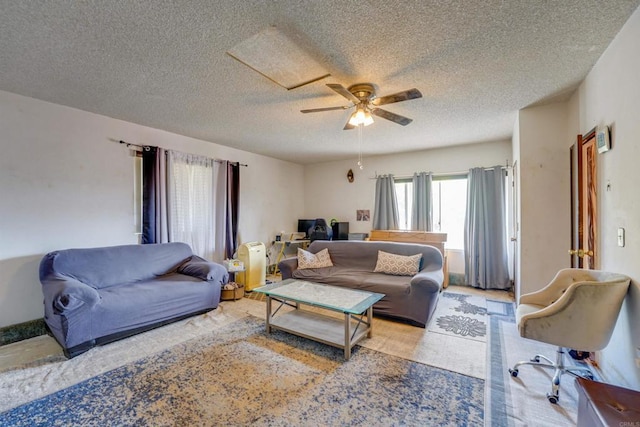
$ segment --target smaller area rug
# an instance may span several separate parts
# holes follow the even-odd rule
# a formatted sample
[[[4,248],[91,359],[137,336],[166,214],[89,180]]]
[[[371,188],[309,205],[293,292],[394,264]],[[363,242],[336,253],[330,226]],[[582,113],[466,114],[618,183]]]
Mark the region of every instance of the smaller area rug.
[[[530,360],[535,354],[541,354],[555,360],[556,347],[520,337],[514,319],[512,304],[506,315],[489,314],[489,333],[487,359],[487,376],[485,394],[485,427],[502,426],[569,426],[577,424],[577,392],[574,378],[568,374],[561,377],[560,400],[558,404],[551,404],[545,395],[551,391],[552,370],[525,365],[520,367],[518,377],[513,378],[507,370],[519,361]],[[566,362],[573,363],[571,359],[567,358]]]
[[[173,346],[167,350],[94,377],[68,388],[0,414],[0,426],[70,425],[216,425],[325,426],[345,425],[408,426],[477,426],[483,423],[484,381],[359,347],[355,348],[351,360],[344,362],[342,350],[280,332],[267,335],[262,320],[249,316],[227,325],[223,330]]]
[[[429,331],[453,336],[482,342],[486,342],[486,325],[487,303],[484,297],[444,291],[440,296],[434,315],[428,326]]]

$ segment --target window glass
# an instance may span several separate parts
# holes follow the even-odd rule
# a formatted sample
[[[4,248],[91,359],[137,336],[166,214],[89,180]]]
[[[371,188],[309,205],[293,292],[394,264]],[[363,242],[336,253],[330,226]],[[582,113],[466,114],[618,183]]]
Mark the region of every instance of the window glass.
[[[432,205],[433,231],[447,233],[447,249],[464,249],[464,225],[466,210],[466,202],[467,180],[466,176],[457,176],[455,177],[434,177],[432,183]],[[395,185],[399,217],[399,229],[404,230],[412,230],[412,225],[413,185],[410,179],[396,180]]]
[[[409,180],[396,180],[394,184],[395,188],[398,207],[399,225],[399,230],[411,230],[411,214],[412,208],[413,186],[412,182]]]
[[[466,211],[466,202],[467,182],[467,178],[456,178],[458,179],[434,180],[432,184],[433,210],[433,225],[434,231],[447,233],[447,240],[446,247],[449,249],[464,249],[464,227]]]

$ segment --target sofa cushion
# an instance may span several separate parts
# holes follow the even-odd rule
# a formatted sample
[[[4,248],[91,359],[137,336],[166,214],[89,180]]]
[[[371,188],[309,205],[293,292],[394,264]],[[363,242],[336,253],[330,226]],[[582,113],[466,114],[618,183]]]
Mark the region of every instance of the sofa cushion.
[[[298,268],[301,269],[321,268],[332,267],[333,265],[327,248],[322,250],[315,254],[302,249],[298,248],[297,254],[298,260]]]
[[[409,256],[398,255],[382,251],[378,251],[378,256],[376,266],[373,272],[393,275],[408,276],[412,276],[418,273],[422,254],[418,254]]]

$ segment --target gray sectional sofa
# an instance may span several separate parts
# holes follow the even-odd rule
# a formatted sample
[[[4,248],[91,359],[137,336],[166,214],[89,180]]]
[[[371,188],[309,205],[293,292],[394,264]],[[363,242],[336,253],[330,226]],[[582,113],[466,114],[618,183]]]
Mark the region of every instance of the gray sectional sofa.
[[[416,244],[362,241],[313,241],[307,250],[316,254],[327,247],[334,267],[306,269],[298,269],[297,257],[287,258],[278,264],[283,279],[294,278],[332,285],[364,290],[385,294],[385,297],[373,306],[375,314],[399,319],[420,327],[426,327],[435,309],[443,282],[443,259],[439,250],[432,246]],[[407,256],[411,255],[422,254],[420,271],[415,276],[398,276],[374,272],[379,251]]]
[[[40,264],[40,279],[44,296],[44,319],[50,331],[63,348],[67,357],[73,357],[86,351],[94,346],[104,344],[175,321],[216,308],[220,300],[221,286],[228,281],[228,273],[222,265],[209,262],[193,254],[191,248],[182,242],[161,244],[131,245],[97,248],[60,250],[45,255]]]

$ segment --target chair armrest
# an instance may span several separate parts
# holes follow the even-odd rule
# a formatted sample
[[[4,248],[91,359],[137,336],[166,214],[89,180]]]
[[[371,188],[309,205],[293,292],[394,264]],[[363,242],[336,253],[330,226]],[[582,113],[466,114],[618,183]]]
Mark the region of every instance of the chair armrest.
[[[225,267],[217,263],[211,262],[197,256],[193,256],[191,259],[180,266],[177,271],[178,273],[187,275],[198,278],[204,281],[213,282],[217,283],[221,285],[228,282],[229,275]]]
[[[286,279],[291,278],[294,271],[298,268],[298,264],[297,257],[291,257],[282,260],[278,264],[278,269],[280,270],[283,280]]]
[[[74,279],[62,276],[54,277],[42,281],[42,289],[44,296],[45,304],[52,304],[53,309],[55,314],[67,314],[80,308],[85,305],[89,308],[93,307],[99,302],[101,298],[96,289],[93,288],[88,285]]]
[[[434,293],[438,293],[442,288],[444,278],[444,274],[442,268],[438,269],[431,269],[427,268],[420,271],[420,272],[413,276],[410,282],[412,287],[415,286],[427,288],[430,292]]]

